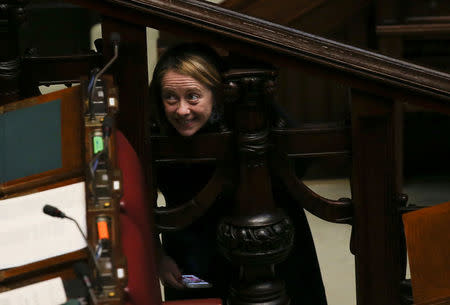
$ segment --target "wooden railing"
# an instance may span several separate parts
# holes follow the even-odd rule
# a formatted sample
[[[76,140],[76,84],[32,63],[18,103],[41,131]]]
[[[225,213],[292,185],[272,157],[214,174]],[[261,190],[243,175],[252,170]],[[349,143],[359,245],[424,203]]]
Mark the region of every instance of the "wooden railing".
[[[184,37],[197,38],[201,40],[207,40],[214,39],[214,44],[221,45],[231,50],[236,50],[246,54],[251,54],[263,58],[268,55],[274,55],[270,62],[276,63],[292,60],[304,61],[341,72],[350,72],[353,77],[364,78],[369,82],[375,81],[423,92],[423,93],[447,98],[450,86],[448,82],[448,74],[439,72],[374,53],[335,42],[282,26],[227,10],[212,4],[194,0],[186,1],[90,1],[76,0],[72,2],[88,7],[94,8],[104,14],[135,24],[143,25],[180,34]],[[258,46],[256,55],[255,49],[245,50],[248,45]]]
[[[104,16],[103,35],[106,39],[111,32],[119,32],[122,37],[121,55],[115,67],[116,80],[120,89],[120,99],[123,103],[119,124],[139,153],[149,161],[145,145],[147,116],[150,111],[148,103],[146,59],[145,52],[145,26],[173,33],[181,37],[206,42],[238,54],[250,56],[277,66],[291,66],[343,84],[349,87],[351,107],[352,200],[348,201],[332,202],[301,189],[301,182],[293,180],[292,174],[285,167],[276,174],[290,184],[289,190],[295,193],[298,189],[298,199],[319,202],[318,206],[304,205],[316,214],[331,221],[352,223],[353,227],[352,249],[356,259],[357,301],[359,305],[392,305],[401,303],[400,283],[404,278],[405,261],[401,241],[401,227],[398,209],[407,203],[402,193],[402,117],[404,104],[411,104],[450,115],[450,75],[335,42],[285,27],[230,11],[202,1],[188,0],[146,0],[134,1],[112,0],[72,0],[71,2],[96,10]],[[304,133],[286,129],[269,130],[281,151],[280,165],[288,166],[285,160],[298,149],[294,147],[283,148],[287,142],[303,144],[301,151],[311,152],[307,148],[320,144],[322,140],[313,136],[305,142]],[[230,85],[246,86],[243,79],[253,72],[249,71],[245,76],[235,72],[229,75]],[[333,153],[351,148],[341,141],[334,146],[325,148],[327,153]],[[167,226],[173,228],[171,213],[176,216],[176,211],[159,211]],[[256,132],[241,122],[234,127],[244,133]],[[264,81],[266,76],[253,70],[255,78]],[[111,49],[106,41],[104,48],[105,55],[111,54]],[[166,151],[170,154],[175,155],[171,146],[165,146]],[[267,169],[263,159],[258,166]],[[163,154],[155,157],[159,160],[165,159]],[[168,143],[163,139],[158,139],[159,143]]]

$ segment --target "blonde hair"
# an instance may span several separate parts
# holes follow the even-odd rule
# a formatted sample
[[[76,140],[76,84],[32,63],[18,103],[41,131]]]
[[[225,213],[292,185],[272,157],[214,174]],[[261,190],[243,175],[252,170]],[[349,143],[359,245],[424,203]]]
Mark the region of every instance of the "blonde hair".
[[[201,83],[210,89],[214,92],[221,84],[221,77],[220,73],[217,68],[211,63],[207,60],[201,56],[193,54],[188,54],[182,58],[178,58],[178,60],[171,61],[168,65],[159,69],[155,75],[155,79],[160,87],[164,76],[169,70],[173,70],[179,73],[193,78]]]
[[[164,76],[168,71],[172,70],[185,75],[191,77],[207,87],[215,93],[222,83],[222,79],[217,66],[201,55],[187,53],[183,56],[177,56],[162,62],[160,67],[155,68],[154,79],[157,83],[158,87],[161,87],[162,80]],[[164,60],[163,56],[160,60]]]

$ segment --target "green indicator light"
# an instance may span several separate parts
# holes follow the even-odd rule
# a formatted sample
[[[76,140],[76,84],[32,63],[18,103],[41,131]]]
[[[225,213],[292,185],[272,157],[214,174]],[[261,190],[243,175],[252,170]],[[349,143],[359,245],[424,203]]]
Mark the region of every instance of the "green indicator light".
[[[103,150],[104,148],[103,144],[103,140],[101,136],[94,136],[93,139],[94,154],[95,154]]]

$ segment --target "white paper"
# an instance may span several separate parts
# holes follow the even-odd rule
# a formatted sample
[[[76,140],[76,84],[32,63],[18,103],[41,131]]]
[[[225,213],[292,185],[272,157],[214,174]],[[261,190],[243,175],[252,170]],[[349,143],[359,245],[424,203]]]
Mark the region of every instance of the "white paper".
[[[0,269],[12,268],[75,251],[87,246],[75,223],[69,220],[53,217],[44,214],[42,210],[44,205],[49,204],[58,208],[67,215],[77,220],[82,230],[86,235],[86,221],[85,188],[84,182],[73,184],[49,190],[32,194],[0,201]]]
[[[65,303],[67,299],[61,278],[56,278],[34,284],[12,290],[6,292],[0,293],[0,305],[59,305]]]

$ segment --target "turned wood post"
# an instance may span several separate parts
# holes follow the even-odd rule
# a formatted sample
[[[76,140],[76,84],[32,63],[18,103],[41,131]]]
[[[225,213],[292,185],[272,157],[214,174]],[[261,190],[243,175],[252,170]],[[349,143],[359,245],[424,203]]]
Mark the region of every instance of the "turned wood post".
[[[27,1],[21,0],[17,0],[15,1],[0,1],[0,86],[0,105],[13,101],[15,101],[21,98],[20,91],[20,74],[21,56],[19,48],[19,29],[25,18],[25,14],[24,7]]]
[[[237,144],[237,160],[239,167],[236,179],[237,189],[233,216],[223,219],[219,226],[218,237],[218,243],[221,251],[235,266],[239,266],[239,273],[233,281],[228,302],[233,305],[261,304],[280,305],[289,304],[289,298],[286,294],[283,282],[275,278],[274,265],[284,260],[288,254],[293,244],[294,231],[292,223],[285,213],[276,207],[273,197],[267,159],[269,136],[269,105],[266,98],[274,86],[274,72],[265,70],[232,71],[226,75],[228,91],[237,98],[234,102],[234,128]]]

